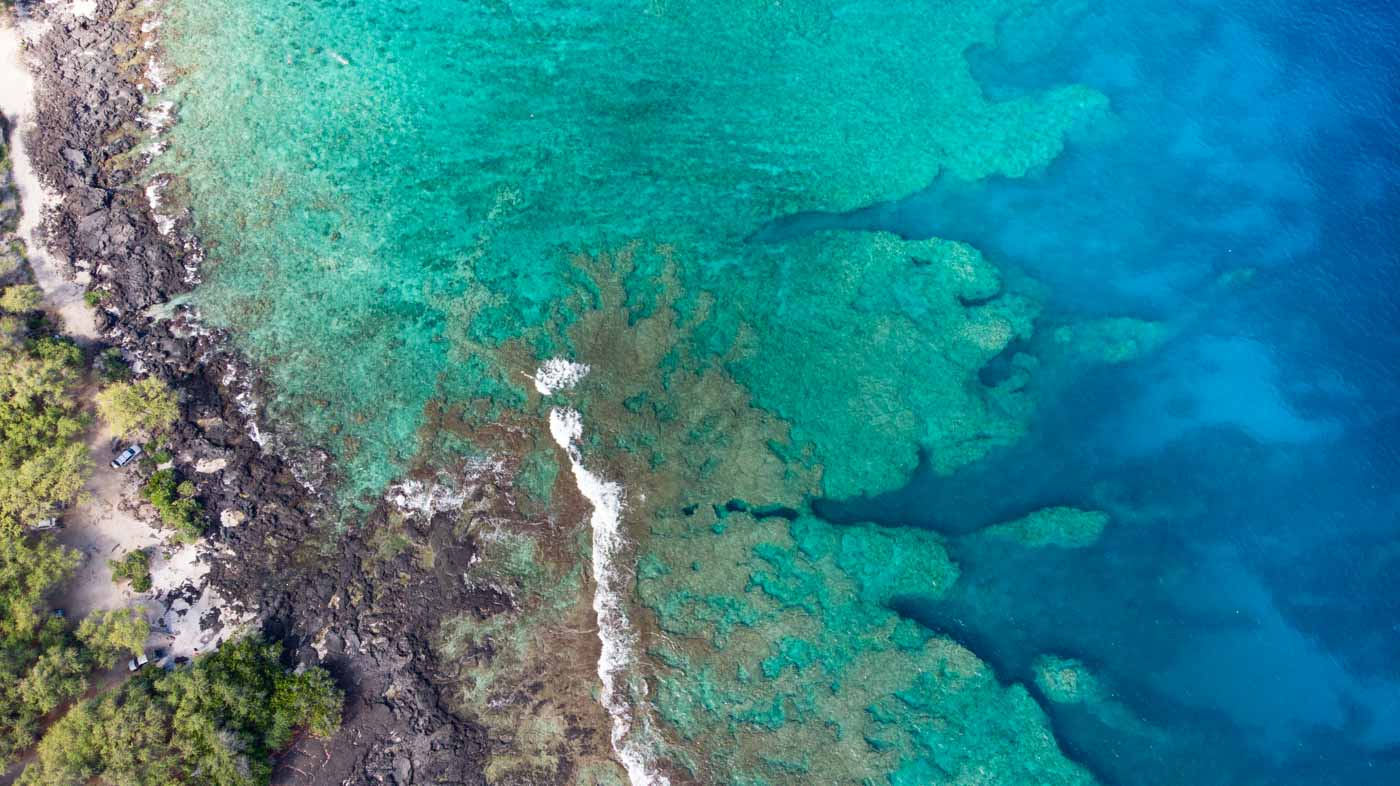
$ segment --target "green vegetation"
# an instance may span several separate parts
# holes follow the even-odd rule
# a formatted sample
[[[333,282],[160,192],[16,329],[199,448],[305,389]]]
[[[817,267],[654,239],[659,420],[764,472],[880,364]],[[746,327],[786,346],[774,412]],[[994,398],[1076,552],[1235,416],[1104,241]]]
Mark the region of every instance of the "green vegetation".
[[[280,665],[281,647],[250,638],[228,643],[188,668],[167,672],[151,668],[116,690],[73,707],[47,731],[39,745],[36,760],[25,769],[17,782],[20,786],[76,786],[96,782],[126,786],[169,786],[175,784],[207,784],[211,786],[256,786],[270,782],[273,755],[287,747],[300,730],[321,737],[332,735],[339,727],[343,695],[326,671],[317,667],[293,674]]]
[[[84,300],[87,305],[95,308],[105,301],[109,295],[108,291],[95,289],[84,292]]]
[[[85,619],[74,635],[63,619],[48,613],[45,598],[58,585],[69,577],[78,563],[78,555],[46,538],[33,539],[13,530],[0,530],[0,766],[10,763],[16,754],[34,744],[39,728],[39,718],[81,695],[87,688],[87,674],[127,652],[138,653],[147,633],[145,621],[124,611],[105,612]]]
[[[6,370],[0,377],[0,529],[12,533],[50,515],[56,507],[75,501],[90,469],[90,457],[80,437],[86,425],[74,395],[82,367],[81,352],[70,342],[55,337],[32,337],[22,323],[21,314],[6,312],[0,335],[0,366]],[[32,304],[33,296],[19,293],[36,291],[30,285],[6,288],[0,302],[0,311]]]
[[[148,478],[141,490],[141,495],[155,507],[165,525],[177,531],[177,538],[183,541],[192,542],[203,534],[206,522],[202,505],[194,498],[195,488],[191,481],[179,482],[174,469],[163,469],[155,472]]]
[[[120,610],[91,616],[74,631],[61,616],[50,612],[46,598],[79,564],[79,554],[55,544],[48,536],[34,537],[25,532],[28,527],[77,499],[90,468],[90,456],[80,437],[87,425],[74,395],[82,370],[82,353],[71,341],[50,335],[50,328],[36,311],[43,296],[34,284],[22,283],[0,289],[0,433],[0,770],[36,741],[42,717],[86,692],[88,674],[128,652],[139,652],[148,632],[144,619]],[[21,268],[6,255],[0,273],[8,276]],[[10,254],[22,259],[23,247],[11,245]]]
[[[128,381],[132,376],[131,369],[124,359],[120,350],[116,348],[108,348],[98,355],[94,362],[94,369],[105,383],[109,384]]]
[[[22,255],[10,253],[7,249],[0,248],[0,277],[7,276],[19,269],[22,259]]]
[[[152,586],[152,580],[150,572],[150,556],[145,550],[137,550],[128,553],[120,560],[109,560],[109,566],[112,571],[114,581],[130,580],[132,589],[138,592],[148,592]]]
[[[120,436],[129,437],[139,433],[155,435],[164,431],[179,417],[178,396],[161,378],[146,377],[134,382],[120,382],[110,385],[99,394],[96,399],[99,412]]]
[[[91,613],[78,626],[77,637],[88,649],[96,663],[101,666],[110,666],[122,658],[140,654],[149,633],[149,625],[137,609],[114,609]]]
[[[0,291],[0,310],[15,313],[21,313],[35,310],[42,301],[42,295],[37,286],[30,284],[21,284],[7,287]]]

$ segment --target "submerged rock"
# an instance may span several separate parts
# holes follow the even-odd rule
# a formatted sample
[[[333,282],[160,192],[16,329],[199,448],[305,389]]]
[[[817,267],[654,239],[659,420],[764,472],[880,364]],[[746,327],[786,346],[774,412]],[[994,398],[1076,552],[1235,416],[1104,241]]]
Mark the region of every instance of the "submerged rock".
[[[1048,699],[1056,703],[1073,704],[1099,701],[1103,697],[1097,680],[1082,662],[1075,659],[1049,655],[1045,655],[1036,659],[1033,665],[1036,684]]]
[[[1085,548],[1097,542],[1110,521],[1110,517],[1107,513],[1067,507],[1052,507],[1038,510],[1020,519],[990,526],[980,531],[983,536],[1013,540],[1025,546],[1035,547]]]

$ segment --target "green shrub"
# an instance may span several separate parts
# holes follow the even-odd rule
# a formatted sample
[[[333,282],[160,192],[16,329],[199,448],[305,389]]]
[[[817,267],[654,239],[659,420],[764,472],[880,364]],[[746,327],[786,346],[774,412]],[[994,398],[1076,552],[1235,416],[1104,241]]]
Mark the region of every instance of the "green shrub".
[[[71,339],[61,336],[45,336],[29,342],[28,348],[31,354],[37,357],[41,360],[72,369],[78,369],[82,363],[82,351]]]
[[[335,733],[339,727],[344,696],[326,671],[316,666],[297,674],[281,666],[281,646],[250,638],[229,642],[187,667],[168,672],[151,668],[115,690],[74,707],[46,731],[32,760],[15,783],[19,786],[95,783],[128,784],[217,784],[221,786],[263,786],[271,780],[274,755],[286,749],[300,729],[321,738]]]
[[[94,368],[104,383],[109,385],[115,383],[131,380],[132,374],[130,367],[125,361],[120,350],[116,348],[108,348],[98,355],[94,363]]]
[[[0,310],[15,313],[22,313],[36,310],[42,302],[42,294],[37,286],[30,284],[21,284],[7,287],[0,291]]]
[[[96,664],[104,667],[121,658],[141,654],[150,631],[149,625],[140,610],[125,608],[93,612],[83,619],[77,630],[77,638],[85,645]]]
[[[142,496],[149,501],[158,509],[167,506],[175,499],[177,483],[174,469],[163,469],[155,472],[147,479],[142,489]]]
[[[0,771],[34,743],[41,716],[85,690],[88,660],[80,643],[68,631],[63,621],[48,614],[44,598],[70,577],[79,562],[77,553],[60,546],[47,537],[30,538],[15,530],[0,527]]]
[[[150,556],[145,550],[137,550],[128,553],[120,560],[109,560],[109,566],[112,570],[114,581],[129,580],[134,591],[146,593],[152,586],[152,579],[150,571]]]
[[[95,308],[105,301],[110,294],[104,290],[93,289],[84,293],[84,302],[89,306]]]
[[[79,494],[92,461],[81,438],[87,423],[74,394],[82,364],[81,351],[70,341],[49,337],[24,340],[24,327],[7,323],[0,339],[0,439],[0,529],[22,527],[49,515],[55,506],[72,502]]]
[[[202,505],[190,495],[182,494],[184,484],[179,482],[174,469],[165,469],[154,472],[147,480],[142,489],[142,496],[155,507],[165,525],[176,530],[178,540],[190,543],[204,534],[205,520]],[[193,484],[188,488],[193,491]]]

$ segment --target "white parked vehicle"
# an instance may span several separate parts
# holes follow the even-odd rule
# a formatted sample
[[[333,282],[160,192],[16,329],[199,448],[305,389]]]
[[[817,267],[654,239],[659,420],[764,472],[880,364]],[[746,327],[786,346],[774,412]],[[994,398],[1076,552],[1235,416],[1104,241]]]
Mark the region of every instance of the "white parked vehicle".
[[[62,524],[60,519],[56,517],[49,517],[43,519],[31,526],[31,531],[38,532],[56,530],[62,528]]]
[[[139,445],[131,445],[119,454],[111,463],[112,469],[120,469],[140,455],[143,451]]]
[[[149,663],[153,660],[157,661],[164,668],[169,668],[162,662],[166,660],[167,652],[163,649],[156,649],[148,653],[143,652],[142,654],[130,660],[128,664],[128,669],[133,672],[137,671]]]

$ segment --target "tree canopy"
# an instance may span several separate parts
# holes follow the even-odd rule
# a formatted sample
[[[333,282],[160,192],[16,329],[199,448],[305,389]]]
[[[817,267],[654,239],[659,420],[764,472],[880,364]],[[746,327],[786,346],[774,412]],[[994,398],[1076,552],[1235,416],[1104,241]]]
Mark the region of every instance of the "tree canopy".
[[[53,543],[49,537],[32,538],[13,530],[0,530],[0,767],[35,742],[39,718],[81,695],[87,688],[87,675],[95,668],[110,666],[120,654],[140,652],[148,633],[147,622],[138,614],[125,610],[97,613],[82,621],[75,634],[63,619],[49,613],[45,597],[71,575],[79,560],[77,553]]]
[[[42,294],[38,287],[31,284],[20,284],[7,287],[0,291],[0,310],[19,313],[35,310],[42,301]]]
[[[208,784],[212,786],[263,786],[271,780],[273,756],[288,746],[298,731],[326,737],[338,730],[343,696],[327,672],[317,666],[298,673],[282,667],[280,646],[247,638],[230,642],[188,667],[169,672],[151,669],[112,692],[74,707],[48,731],[38,746],[36,760],[20,775],[17,786],[80,786],[94,781],[115,786],[169,786],[177,784]]]
[[[120,659],[141,654],[149,632],[149,625],[140,613],[134,609],[125,608],[94,612],[82,620],[77,629],[77,638],[87,647],[92,659],[100,665],[110,666]]]
[[[118,382],[110,385],[99,393],[96,400],[101,416],[108,421],[116,432],[123,437],[130,437],[139,433],[153,435],[163,432],[179,417],[178,397],[164,381],[156,377],[145,377],[134,382]]]
[[[0,376],[0,528],[20,528],[48,516],[56,506],[74,501],[81,490],[92,463],[81,437],[86,425],[73,392],[80,378],[81,352],[70,342],[49,337],[36,340],[0,342],[0,365],[6,369]]]
[[[150,555],[144,550],[139,549],[127,553],[121,560],[109,560],[108,565],[112,572],[114,581],[127,580],[131,582],[131,588],[137,592],[148,592],[152,587],[152,578],[150,570]]]

